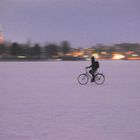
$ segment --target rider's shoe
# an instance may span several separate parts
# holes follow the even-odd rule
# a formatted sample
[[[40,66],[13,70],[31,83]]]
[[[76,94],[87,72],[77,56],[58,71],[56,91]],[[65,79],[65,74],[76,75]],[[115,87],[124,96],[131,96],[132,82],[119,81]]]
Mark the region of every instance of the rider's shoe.
[[[93,77],[91,80],[91,83],[96,81],[95,80]]]

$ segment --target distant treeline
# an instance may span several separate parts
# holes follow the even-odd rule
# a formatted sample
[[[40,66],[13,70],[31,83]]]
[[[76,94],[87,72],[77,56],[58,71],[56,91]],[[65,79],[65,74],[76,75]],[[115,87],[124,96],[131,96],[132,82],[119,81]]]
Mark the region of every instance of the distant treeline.
[[[23,44],[16,42],[11,43],[7,42],[0,44],[0,54],[1,58],[5,58],[14,59],[18,57],[20,58],[21,57],[26,56],[27,59],[52,59],[58,56],[63,56],[68,53],[71,52],[71,48],[69,43],[68,41],[64,41],[59,45],[55,43],[49,43],[44,46],[42,46],[38,43],[37,43],[33,45],[29,42]]]
[[[67,59],[77,59],[79,58],[67,56],[66,54],[71,53],[75,51],[81,51],[85,49],[87,47],[81,48],[73,48],[71,47],[69,42],[68,41],[64,41],[59,44],[55,43],[49,43],[43,46],[38,43],[34,44],[32,44],[29,42],[27,42],[23,44],[17,42],[9,43],[11,42],[6,42],[2,44],[0,44],[0,59],[9,59],[9,60],[22,58],[27,59],[54,59],[58,58]],[[137,52],[140,56],[140,44],[136,43],[122,43],[118,44],[114,44],[111,46],[104,45],[102,44],[98,44],[87,48],[90,48],[94,50],[94,53],[100,53],[105,51],[106,52],[109,54],[111,54],[114,52],[126,52],[130,51]],[[80,57],[79,59],[81,59]]]

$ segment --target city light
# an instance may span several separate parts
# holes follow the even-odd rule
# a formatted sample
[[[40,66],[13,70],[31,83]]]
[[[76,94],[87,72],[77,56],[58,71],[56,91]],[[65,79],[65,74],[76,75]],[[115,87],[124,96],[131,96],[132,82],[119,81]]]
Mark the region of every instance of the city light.
[[[125,58],[125,56],[121,54],[113,54],[113,55],[112,59],[115,60],[120,60]]]
[[[0,32],[0,44],[3,44],[4,42],[4,38],[2,34]]]

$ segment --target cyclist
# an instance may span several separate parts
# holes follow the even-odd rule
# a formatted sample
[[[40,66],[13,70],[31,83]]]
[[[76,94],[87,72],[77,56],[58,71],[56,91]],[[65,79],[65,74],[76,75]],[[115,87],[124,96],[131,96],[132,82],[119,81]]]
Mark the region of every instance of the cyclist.
[[[92,76],[91,82],[94,82],[95,80],[95,73],[99,67],[99,62],[97,60],[96,62],[94,57],[95,56],[91,57],[91,65],[85,68],[91,68],[91,70],[89,70],[89,72]]]

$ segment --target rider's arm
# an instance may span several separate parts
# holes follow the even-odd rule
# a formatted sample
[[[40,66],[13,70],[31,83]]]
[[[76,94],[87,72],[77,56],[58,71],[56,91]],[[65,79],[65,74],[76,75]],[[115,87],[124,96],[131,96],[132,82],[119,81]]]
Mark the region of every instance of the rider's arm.
[[[91,68],[93,66],[91,65],[89,66],[85,67],[87,68]]]

